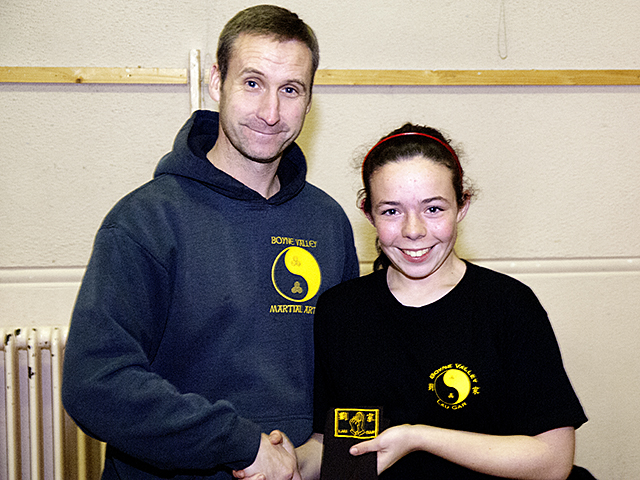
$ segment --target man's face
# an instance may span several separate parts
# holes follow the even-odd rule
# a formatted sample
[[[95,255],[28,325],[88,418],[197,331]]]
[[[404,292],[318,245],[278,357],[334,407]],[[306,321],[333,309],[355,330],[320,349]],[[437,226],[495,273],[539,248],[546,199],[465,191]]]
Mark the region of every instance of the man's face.
[[[261,163],[269,163],[280,159],[284,150],[298,137],[311,104],[312,67],[311,52],[305,44],[296,40],[281,42],[269,37],[242,34],[235,40],[225,80],[221,79],[219,69],[214,64],[209,88],[212,98],[219,103],[220,121],[221,130],[217,145],[226,155]]]

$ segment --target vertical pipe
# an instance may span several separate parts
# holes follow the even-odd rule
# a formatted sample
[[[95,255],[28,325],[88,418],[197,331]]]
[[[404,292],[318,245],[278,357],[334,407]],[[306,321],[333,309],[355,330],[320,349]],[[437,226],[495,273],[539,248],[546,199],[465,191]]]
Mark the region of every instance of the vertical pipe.
[[[7,468],[8,480],[20,480],[21,476],[21,456],[20,425],[19,410],[20,406],[19,387],[19,371],[16,335],[21,331],[17,330],[6,333],[3,328],[2,334],[4,345],[5,364],[6,412],[7,438]]]
[[[100,454],[99,459],[100,457],[100,462],[99,464],[101,468],[103,468],[105,463],[106,455],[106,450],[107,444],[103,442],[100,442]]]
[[[39,335],[39,330],[35,328],[30,328],[27,339],[28,365],[29,403],[29,427],[31,480],[41,480],[43,477],[43,447],[41,397],[41,361]]]
[[[63,340],[61,340],[61,333],[58,327],[51,328],[51,377],[52,399],[53,446],[53,452],[54,480],[64,480],[64,413],[61,399],[62,367]]]
[[[87,439],[85,435],[80,428],[77,428],[77,471],[79,480],[87,480]]]
[[[201,108],[201,77],[200,54],[200,50],[194,49],[190,51],[189,85],[190,83],[190,101],[191,113]]]

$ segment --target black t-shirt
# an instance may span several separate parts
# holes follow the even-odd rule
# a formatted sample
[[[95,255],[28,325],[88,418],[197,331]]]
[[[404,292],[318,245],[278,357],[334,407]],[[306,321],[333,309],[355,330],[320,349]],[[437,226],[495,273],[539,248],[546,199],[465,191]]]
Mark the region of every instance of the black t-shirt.
[[[511,277],[468,263],[467,271],[457,286],[440,300],[422,307],[406,307],[399,303],[388,289],[385,270],[335,286],[320,297],[315,314],[315,342],[316,354],[314,431],[323,432],[328,409],[382,406],[390,426],[404,424],[425,424],[443,428],[497,435],[536,435],[552,429],[568,426],[578,427],[587,420],[565,372],[556,339],[546,313],[531,289]],[[416,452],[408,455],[382,474],[381,479],[419,478],[491,478],[463,468],[425,452]]]

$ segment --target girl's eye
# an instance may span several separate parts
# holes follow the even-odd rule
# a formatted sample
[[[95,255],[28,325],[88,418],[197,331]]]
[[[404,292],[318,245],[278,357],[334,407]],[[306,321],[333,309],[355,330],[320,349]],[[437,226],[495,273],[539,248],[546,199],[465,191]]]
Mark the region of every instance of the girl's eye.
[[[443,210],[439,207],[433,206],[427,209],[428,212],[432,214],[438,213]]]
[[[389,215],[395,215],[398,213],[397,210],[392,208],[393,209],[389,209],[385,210],[380,214],[385,215],[391,216]]]

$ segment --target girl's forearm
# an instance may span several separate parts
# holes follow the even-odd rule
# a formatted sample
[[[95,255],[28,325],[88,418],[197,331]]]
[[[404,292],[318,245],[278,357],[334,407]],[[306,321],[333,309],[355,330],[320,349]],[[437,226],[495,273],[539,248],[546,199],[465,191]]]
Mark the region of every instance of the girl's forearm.
[[[307,442],[296,449],[296,453],[298,460],[298,465],[302,480],[318,480],[320,477],[320,470],[322,458],[323,440],[323,435],[319,434],[313,434]]]
[[[533,437],[527,436],[498,436],[443,429],[422,425],[407,426],[406,439],[414,450],[423,450],[470,469],[487,474],[509,478],[538,480],[545,479],[566,479],[572,467],[574,457],[575,439],[574,429],[570,427],[555,429]]]

